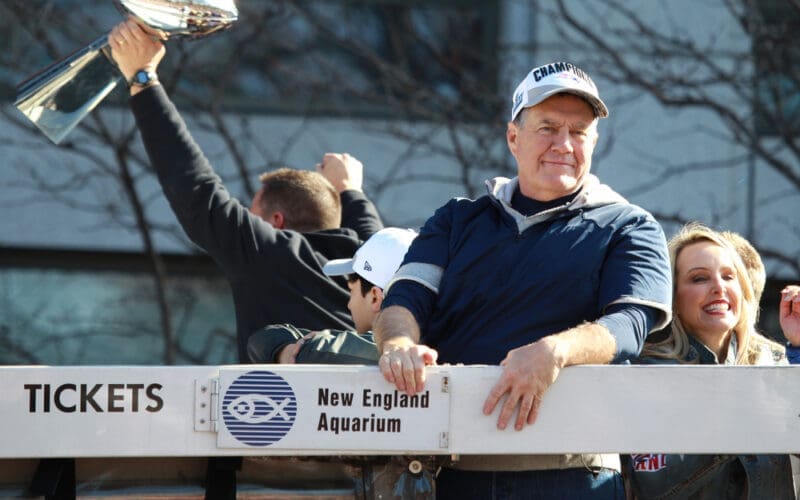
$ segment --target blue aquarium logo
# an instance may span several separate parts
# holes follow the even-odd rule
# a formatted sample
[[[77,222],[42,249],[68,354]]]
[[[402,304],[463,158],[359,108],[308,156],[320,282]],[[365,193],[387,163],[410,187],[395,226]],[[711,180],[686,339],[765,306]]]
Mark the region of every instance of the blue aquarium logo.
[[[267,371],[252,371],[238,377],[227,389],[222,402],[222,417],[229,432],[242,443],[253,446],[268,446],[282,439],[291,429],[297,414],[297,399],[290,385],[280,375]]]

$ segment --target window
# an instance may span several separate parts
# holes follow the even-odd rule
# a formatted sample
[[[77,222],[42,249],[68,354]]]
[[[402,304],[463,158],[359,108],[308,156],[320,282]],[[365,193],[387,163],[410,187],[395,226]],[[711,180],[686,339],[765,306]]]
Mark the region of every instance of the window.
[[[759,0],[757,4],[757,15],[753,16],[752,32],[756,73],[756,91],[753,105],[757,132],[762,135],[776,135],[794,138],[800,128],[800,46],[796,41],[796,35],[800,30],[800,6],[796,3],[783,0]]]
[[[168,56],[160,68],[161,79],[169,83],[173,76],[179,84],[172,97],[194,107],[223,104],[227,110],[298,115],[421,118],[436,119],[444,112],[457,113],[460,120],[486,119],[487,95],[493,95],[496,87],[497,59],[496,49],[499,11],[498,0],[288,0],[281,2],[238,0],[239,19],[228,31],[195,41],[168,42]],[[111,28],[123,17],[107,1],[91,0],[69,2],[16,2],[0,7],[1,38],[5,48],[0,76],[0,92],[13,97],[16,84],[60,57],[82,47]],[[121,104],[124,92],[117,92]],[[76,10],[74,3],[87,7]]]
[[[152,278],[143,255],[127,254],[4,249],[0,253],[5,266],[0,269],[0,364],[47,364],[70,365],[95,364],[164,364],[164,343]],[[175,363],[180,364],[223,364],[236,362],[235,321],[229,287],[208,257],[190,256],[174,256],[166,259],[170,277],[167,289],[175,346]]]
[[[431,118],[445,110],[465,107],[467,112],[484,104],[487,93],[493,93],[496,82],[495,54],[498,8],[496,1],[476,0],[423,1],[395,0],[297,0],[276,8],[273,2],[239,1],[240,19],[228,33],[192,45],[194,59],[186,75],[192,74],[209,85],[225,80],[225,90],[218,93],[230,108],[293,114],[360,116],[409,116]],[[185,90],[201,100],[205,89],[183,80]]]

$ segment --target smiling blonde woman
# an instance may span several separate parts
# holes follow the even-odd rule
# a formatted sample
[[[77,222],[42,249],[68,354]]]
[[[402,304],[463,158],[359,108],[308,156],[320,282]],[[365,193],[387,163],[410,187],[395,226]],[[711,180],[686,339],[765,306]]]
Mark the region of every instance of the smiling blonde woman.
[[[668,244],[673,275],[673,320],[666,330],[648,338],[639,362],[645,364],[770,365],[787,365],[786,348],[757,333],[755,325],[758,311],[758,300],[752,281],[754,275],[738,251],[743,245],[733,243],[729,236],[697,223],[686,225]],[[791,465],[788,455],[674,455],[645,453],[626,457],[625,472],[635,499],[667,498],[706,499],[738,499],[747,498],[794,499]],[[784,289],[781,313],[781,324],[788,339],[795,341],[800,337],[800,310],[786,312],[788,291]],[[756,262],[750,254],[747,263]],[[794,295],[789,302],[794,303]]]

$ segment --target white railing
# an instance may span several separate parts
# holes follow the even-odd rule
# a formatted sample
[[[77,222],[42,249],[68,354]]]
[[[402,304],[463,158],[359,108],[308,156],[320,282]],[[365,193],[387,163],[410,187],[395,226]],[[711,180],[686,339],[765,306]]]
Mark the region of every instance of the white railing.
[[[315,365],[234,365],[167,367],[148,366],[0,367],[0,412],[2,419],[0,458],[77,457],[197,457],[220,456],[414,454],[641,452],[712,453],[786,453],[800,451],[800,367],[580,366],[565,369],[544,397],[537,422],[521,431],[496,429],[497,410],[491,417],[480,413],[484,399],[501,371],[497,366],[445,366],[430,368],[425,393],[408,399],[383,380],[375,367]]]

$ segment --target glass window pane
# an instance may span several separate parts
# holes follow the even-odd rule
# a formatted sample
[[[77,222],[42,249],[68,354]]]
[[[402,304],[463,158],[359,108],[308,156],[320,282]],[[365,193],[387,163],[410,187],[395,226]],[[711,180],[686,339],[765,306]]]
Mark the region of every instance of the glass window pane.
[[[191,70],[181,82],[185,91],[195,99],[202,99],[207,85],[212,86],[229,74],[224,91],[218,93],[229,107],[274,112],[355,116],[373,115],[386,116],[400,112],[419,117],[459,106],[480,106],[496,84],[495,53],[497,22],[497,3],[492,1],[430,2],[386,1],[339,1],[307,0],[294,2],[280,10],[264,2],[240,2],[240,21],[234,29],[222,36],[192,45]]]
[[[145,273],[135,274],[112,271],[92,271],[5,268],[0,273],[0,364],[162,364],[164,349],[162,330],[151,277]],[[181,364],[214,364],[235,362],[236,354],[234,338],[235,322],[229,288],[222,278],[182,277],[169,280],[168,297],[177,347],[176,363]]]
[[[800,128],[800,46],[796,42],[796,35],[800,30],[800,6],[781,0],[760,0],[757,4],[756,14],[753,18],[752,25],[754,54],[756,69],[756,91],[753,105],[757,131],[762,135],[782,135],[790,137],[795,136]]]

